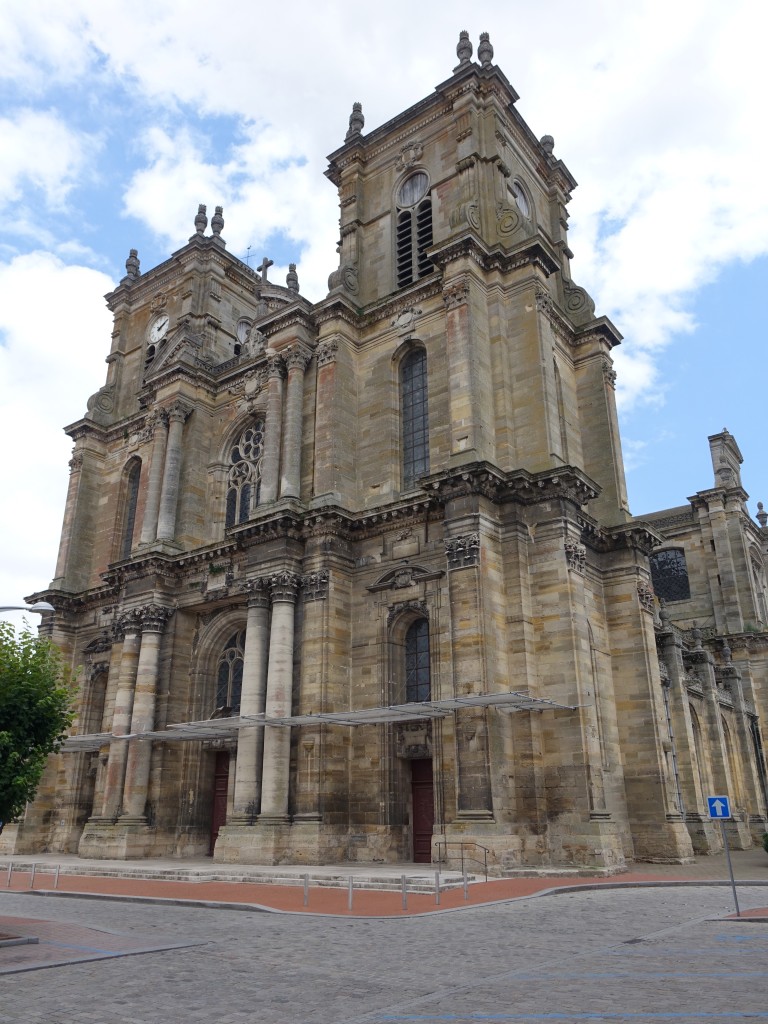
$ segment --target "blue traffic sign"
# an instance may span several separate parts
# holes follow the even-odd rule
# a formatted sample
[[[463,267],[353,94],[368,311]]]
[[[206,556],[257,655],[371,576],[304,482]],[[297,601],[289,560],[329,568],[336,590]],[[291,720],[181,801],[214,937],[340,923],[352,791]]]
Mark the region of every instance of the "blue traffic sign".
[[[710,796],[707,798],[708,806],[708,811],[710,819],[726,819],[731,817],[729,797],[724,795],[719,796]]]

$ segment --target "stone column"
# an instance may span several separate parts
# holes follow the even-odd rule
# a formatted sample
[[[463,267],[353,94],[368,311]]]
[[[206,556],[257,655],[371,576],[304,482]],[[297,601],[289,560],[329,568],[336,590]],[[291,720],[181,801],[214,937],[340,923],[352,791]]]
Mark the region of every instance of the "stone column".
[[[265,711],[267,671],[267,658],[269,639],[269,594],[266,581],[259,579],[250,582],[251,595],[248,604],[240,714],[244,716],[260,714]],[[234,790],[233,824],[252,823],[259,806],[262,774],[262,763],[264,740],[264,727],[239,730]]]
[[[278,495],[282,426],[283,387],[284,365],[281,357],[271,352],[268,357],[268,388],[265,430],[265,448],[262,460],[262,472],[260,496],[260,504],[275,501]]]
[[[140,537],[140,544],[150,544],[154,542],[157,536],[159,511],[168,436],[168,419],[166,411],[157,411],[154,415],[153,443],[144,514]]]
[[[323,709],[327,680],[329,656],[329,585],[330,575],[328,569],[322,568],[302,577],[303,606],[300,685],[298,713],[304,714]],[[296,786],[296,812],[293,820],[320,821],[321,796],[323,784],[321,768],[323,761],[324,729],[319,726],[300,728]]]
[[[299,581],[299,577],[292,572],[284,571],[271,576],[272,614],[267,676],[266,717],[283,717],[291,714],[293,674],[294,618]],[[286,727],[266,727],[264,741],[261,814],[258,821],[268,823],[282,823],[288,820],[289,775],[290,767],[290,729]]]
[[[124,736],[129,732],[132,712],[141,638],[141,627],[140,620],[134,613],[130,613],[119,624],[119,628],[124,634],[120,664],[116,697],[111,729],[114,736]],[[102,818],[114,819],[120,814],[128,747],[128,740],[112,740],[109,751],[102,808]]]
[[[142,635],[131,719],[131,733],[141,734],[152,730],[155,724],[155,709],[161,635],[171,610],[160,606],[150,605],[143,609],[141,621]],[[152,748],[152,742],[132,739],[129,747],[123,796],[123,814],[120,820],[131,819],[144,821]]]
[[[482,458],[480,438],[481,425],[479,421],[477,374],[478,370],[473,355],[468,280],[463,277],[444,284],[443,295],[446,308],[446,346],[448,369],[451,436],[450,455],[455,456],[466,452],[468,458]]]
[[[302,414],[305,371],[311,359],[311,354],[300,345],[295,345],[286,353],[285,361],[288,371],[285,408],[285,426],[282,439],[282,472],[280,484],[280,497],[299,497],[300,491],[302,430]]]
[[[157,540],[169,541],[174,540],[179,489],[182,454],[182,440],[184,424],[192,410],[185,403],[178,401],[173,404],[168,411],[169,426],[161,492],[157,532]]]
[[[56,567],[54,584],[63,582],[65,578],[73,526],[75,521],[75,516],[83,465],[83,456],[82,452],[75,450],[69,463],[70,474],[66,499],[64,520]]]
[[[452,647],[455,691],[457,695],[486,692],[485,645],[480,595],[480,533],[474,532],[451,537],[444,542],[448,564]],[[489,768],[489,752],[486,715],[484,709],[467,708],[456,712],[456,749],[458,784],[458,819],[472,821],[493,821],[492,799]]]
[[[340,398],[337,377],[337,356],[339,345],[338,338],[329,338],[320,342],[315,352],[317,371],[315,423],[315,446],[313,496],[327,495],[338,501],[340,489],[340,462],[342,454],[346,454],[345,463],[353,446],[346,446],[346,453],[340,452],[339,436],[344,431],[339,429]]]

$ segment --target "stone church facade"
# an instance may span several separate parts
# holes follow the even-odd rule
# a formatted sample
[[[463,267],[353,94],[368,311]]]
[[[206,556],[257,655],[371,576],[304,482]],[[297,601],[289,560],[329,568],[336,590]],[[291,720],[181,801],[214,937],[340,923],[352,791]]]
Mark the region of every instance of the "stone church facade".
[[[610,354],[622,337],[570,275],[566,206],[576,183],[548,136],[538,139],[515,109],[516,95],[483,35],[477,54],[463,32],[454,73],[424,100],[367,134],[359,103],[325,173],[340,194],[339,262],[325,299],[313,305],[302,296],[293,264],[283,287],[226,251],[220,207],[210,221],[201,206],[188,244],[144,274],[133,251],[121,283],[106,298],[115,320],[106,382],[68,432],[75,442],[58,565],[44,597],[57,608],[44,627],[79,671],[78,716],[67,749],[52,759],[35,802],[2,839],[14,851],[61,850],[92,857],[197,856],[246,863],[449,861],[485,849],[493,872],[553,864],[619,871],[631,860],[681,860],[719,849],[720,837],[705,818],[708,792],[730,792],[739,812],[730,832],[741,846],[766,828],[766,783],[758,716],[766,706],[765,527],[748,518],[736,444],[727,432],[712,438],[716,484],[683,507],[636,520],[628,510]]]

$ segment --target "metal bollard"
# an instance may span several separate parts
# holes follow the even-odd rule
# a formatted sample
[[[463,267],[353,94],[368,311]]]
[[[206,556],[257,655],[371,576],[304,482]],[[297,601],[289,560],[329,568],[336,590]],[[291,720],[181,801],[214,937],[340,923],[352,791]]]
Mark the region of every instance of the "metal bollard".
[[[439,872],[435,872],[435,901],[436,905],[440,905],[440,877]]]
[[[349,875],[348,886],[348,910],[351,911],[353,907],[353,877]]]
[[[304,883],[304,889],[303,904],[306,908],[308,906],[309,894],[309,875],[305,873],[303,877]]]
[[[464,900],[467,901],[468,899],[468,880],[467,875],[466,868],[463,868],[463,878]]]
[[[36,869],[36,865],[34,862],[32,865],[29,887],[31,890],[34,886],[35,877]]]
[[[54,882],[54,889],[57,889],[59,880],[60,866],[61,865],[57,864],[55,873]]]
[[[407,882],[406,875],[403,874],[401,877],[402,901],[402,909],[407,911]]]
[[[7,879],[7,888],[10,888],[11,884],[13,867],[13,863],[14,862],[10,861],[8,866]]]

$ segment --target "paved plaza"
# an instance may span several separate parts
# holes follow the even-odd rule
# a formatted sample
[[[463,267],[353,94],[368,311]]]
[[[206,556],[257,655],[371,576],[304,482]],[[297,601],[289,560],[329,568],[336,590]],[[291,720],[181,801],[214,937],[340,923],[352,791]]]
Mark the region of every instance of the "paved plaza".
[[[689,887],[610,889],[555,894],[399,918],[371,919],[41,896],[0,890],[0,917],[22,919],[53,939],[62,958],[107,954],[109,958],[0,976],[0,1023],[7,1024],[169,1024],[269,1022],[273,1024],[383,1024],[387,1022],[561,1021],[646,1022],[768,1021],[768,923],[734,921],[731,888],[694,885]],[[743,910],[768,904],[768,887],[740,886],[739,899]],[[13,956],[15,948],[0,950],[0,958]]]

